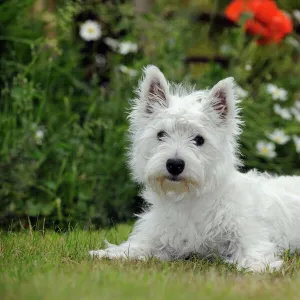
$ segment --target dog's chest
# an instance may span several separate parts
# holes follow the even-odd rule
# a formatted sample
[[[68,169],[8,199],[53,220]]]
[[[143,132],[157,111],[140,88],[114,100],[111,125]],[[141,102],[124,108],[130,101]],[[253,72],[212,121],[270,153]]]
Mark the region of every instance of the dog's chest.
[[[195,253],[205,256],[215,253],[217,253],[223,256],[227,256],[227,254],[230,242],[230,235],[226,229],[222,226],[222,222],[218,218],[217,220],[210,214],[192,213],[187,215],[186,214],[169,212],[165,217],[163,224],[160,224],[160,241],[162,248],[170,253],[173,257],[183,257]]]

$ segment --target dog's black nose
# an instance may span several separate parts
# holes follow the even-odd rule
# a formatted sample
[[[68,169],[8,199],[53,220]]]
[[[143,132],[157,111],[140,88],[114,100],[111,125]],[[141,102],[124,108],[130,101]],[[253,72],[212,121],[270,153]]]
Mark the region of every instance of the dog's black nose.
[[[176,176],[182,173],[184,169],[185,165],[185,162],[181,159],[168,159],[166,163],[166,167],[167,169],[170,174]]]

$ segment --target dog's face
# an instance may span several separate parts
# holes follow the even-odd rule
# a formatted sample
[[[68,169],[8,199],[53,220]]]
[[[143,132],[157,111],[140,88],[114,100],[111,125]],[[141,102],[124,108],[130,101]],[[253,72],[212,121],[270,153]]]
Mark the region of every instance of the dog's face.
[[[178,194],[195,190],[200,194],[213,190],[218,184],[225,180],[228,170],[234,168],[239,162],[236,156],[236,138],[240,131],[239,127],[238,110],[235,106],[234,82],[232,78],[228,78],[219,82],[210,90],[196,91],[179,86],[170,85],[157,67],[149,65],[144,71],[144,75],[140,83],[130,116],[130,129],[132,145],[129,155],[131,168],[136,181],[150,187],[158,192],[174,192]]]

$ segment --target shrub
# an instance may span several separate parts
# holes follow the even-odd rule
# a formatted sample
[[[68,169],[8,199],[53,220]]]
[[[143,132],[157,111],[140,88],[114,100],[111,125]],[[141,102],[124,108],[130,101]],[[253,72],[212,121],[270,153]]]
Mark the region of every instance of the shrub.
[[[281,173],[299,173],[300,158],[296,146],[296,137],[300,135],[299,84],[299,36],[295,33],[279,45],[259,46],[239,28],[213,30],[215,24],[192,24],[181,10],[180,1],[158,1],[152,12],[144,16],[135,16],[131,1],[115,4],[112,0],[101,4],[94,1],[58,1],[56,13],[33,13],[33,0],[11,0],[0,4],[1,70],[0,133],[0,219],[3,225],[12,219],[43,218],[54,224],[81,222],[87,226],[100,226],[130,219],[138,208],[141,200],[137,196],[137,188],[131,181],[124,154],[128,142],[126,136],[127,128],[126,111],[142,67],[150,63],[158,65],[170,80],[180,82],[185,80],[195,82],[198,88],[204,88],[227,76],[234,76],[246,95],[241,103],[245,125],[241,140],[241,152],[244,156],[245,165],[244,170],[251,168]],[[211,48],[229,64],[227,68],[212,60],[203,66],[187,68],[184,62],[186,54],[197,48],[203,49],[211,56]],[[80,29],[85,20],[92,20],[101,26],[101,37],[86,41],[80,37]],[[270,83],[287,90],[286,101],[274,100],[275,94],[270,92]],[[286,138],[279,132],[280,141],[271,134],[277,128],[284,131]],[[257,144],[261,140],[272,144]],[[211,1],[205,1],[208,8]],[[217,5],[211,5],[217,10]]]
[[[125,158],[125,150],[127,146],[127,132],[126,111],[128,107],[128,100],[133,97],[133,87],[137,84],[138,73],[144,65],[155,62],[166,67],[180,51],[185,41],[177,41],[186,23],[177,21],[167,23],[162,15],[149,14],[147,18],[134,18],[133,9],[131,3],[115,5],[109,2],[101,5],[90,2],[84,4],[79,1],[65,1],[57,7],[56,14],[44,14],[32,15],[33,0],[4,2],[0,7],[2,23],[1,28],[2,51],[1,66],[5,72],[0,75],[2,80],[0,130],[0,170],[0,219],[4,225],[12,219],[42,218],[46,216],[47,223],[60,224],[79,222],[91,226],[107,225],[132,218],[139,205],[136,186],[130,180]],[[80,26],[88,19],[93,19],[101,25],[102,35],[99,40],[85,41],[79,37]],[[105,37],[118,39],[118,43],[130,41],[138,46],[138,50],[127,54],[104,43]],[[143,38],[151,47],[144,46],[148,55],[142,55],[141,45],[135,44],[138,37],[137,26],[144,27]],[[182,60],[178,59],[173,65],[174,70],[182,71]],[[173,45],[164,39],[167,30]],[[170,54],[169,63],[164,60],[166,51]],[[150,23],[155,24],[151,30]],[[156,41],[154,46],[152,40]]]

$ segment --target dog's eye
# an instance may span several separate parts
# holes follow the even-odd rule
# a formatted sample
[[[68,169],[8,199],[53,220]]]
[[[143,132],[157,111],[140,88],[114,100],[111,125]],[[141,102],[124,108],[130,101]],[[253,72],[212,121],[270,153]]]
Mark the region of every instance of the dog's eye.
[[[194,139],[195,145],[198,146],[202,146],[203,145],[205,141],[203,137],[199,135],[197,135]]]
[[[164,131],[159,131],[157,135],[158,140],[160,140],[161,141],[163,137],[166,137],[167,135],[168,134]]]

